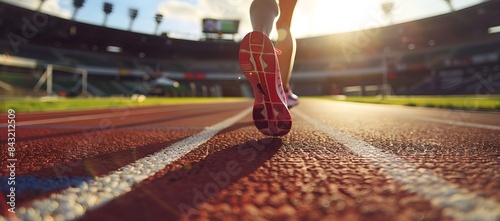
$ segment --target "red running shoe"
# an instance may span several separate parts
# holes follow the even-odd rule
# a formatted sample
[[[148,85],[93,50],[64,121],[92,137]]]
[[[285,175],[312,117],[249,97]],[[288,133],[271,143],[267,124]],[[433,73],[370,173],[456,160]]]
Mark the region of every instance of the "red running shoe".
[[[286,135],[290,131],[292,124],[291,116],[286,104],[286,99],[282,84],[278,61],[276,51],[270,39],[264,33],[255,31],[246,35],[241,42],[239,52],[239,59],[240,67],[252,86],[253,92],[255,97],[253,111],[253,118],[255,126],[265,135],[274,136],[281,136]]]

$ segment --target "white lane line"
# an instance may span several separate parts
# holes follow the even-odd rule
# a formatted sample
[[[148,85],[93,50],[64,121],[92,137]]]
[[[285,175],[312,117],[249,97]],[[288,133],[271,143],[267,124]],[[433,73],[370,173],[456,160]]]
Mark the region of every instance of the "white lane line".
[[[88,210],[102,206],[108,202],[130,191],[133,187],[162,169],[169,164],[183,156],[207,141],[222,130],[230,126],[249,114],[253,109],[249,108],[234,116],[214,125],[207,127],[201,132],[176,143],[152,155],[147,156],[121,168],[103,177],[98,177],[90,181],[81,183],[78,187],[70,187],[57,194],[53,194],[47,199],[33,201],[29,207],[23,207],[16,210],[16,214],[22,220],[37,220],[40,218],[44,220],[71,220],[81,217]]]
[[[418,116],[402,115],[401,116],[401,117],[419,120],[424,121],[439,123],[448,124],[458,126],[472,127],[484,129],[496,130],[500,130],[500,126],[498,126],[483,124],[476,123],[464,122],[450,120],[446,120],[429,117]]]
[[[89,120],[106,118],[119,117],[124,118],[135,115],[145,114],[160,113],[164,113],[168,112],[168,108],[163,107],[161,108],[150,109],[142,110],[138,110],[130,109],[118,110],[112,113],[98,114],[87,115],[55,118],[38,120],[26,121],[21,121],[17,123],[17,126],[25,126],[55,123],[74,121]],[[0,124],[0,127],[5,127],[7,124]]]
[[[457,220],[498,220],[500,217],[500,204],[493,200],[481,197],[442,179],[436,174],[430,170],[419,168],[417,164],[410,163],[392,154],[385,153],[373,146],[361,140],[359,140],[337,131],[329,126],[295,109],[293,113],[303,119],[334,139],[340,142],[352,152],[369,161],[374,166],[378,168],[382,168],[384,172],[398,181],[406,185],[409,190],[417,193],[428,199],[433,205],[441,208],[445,208],[444,212],[446,216],[452,217]]]

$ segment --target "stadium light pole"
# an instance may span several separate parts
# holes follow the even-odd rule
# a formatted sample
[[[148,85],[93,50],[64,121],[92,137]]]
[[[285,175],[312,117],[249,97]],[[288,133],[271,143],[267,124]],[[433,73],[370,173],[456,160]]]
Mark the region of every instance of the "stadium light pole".
[[[38,7],[37,11],[40,11],[43,5],[46,1],[47,0],[40,0],[40,3]]]
[[[155,16],[156,25],[154,33],[154,35],[156,35],[158,30],[159,26],[163,19],[163,15],[159,13],[158,12]]]
[[[81,7],[83,7],[85,0],[73,0],[74,11],[73,13],[72,20],[74,20],[74,18],[75,18],[78,11]]]
[[[113,8],[113,4],[112,4],[108,2],[104,2],[103,7],[103,11],[105,14],[105,15],[102,26],[106,26],[107,20],[108,17],[111,12],[112,14]]]
[[[392,2],[384,2],[386,3],[382,3],[381,8],[384,13],[389,20],[389,24],[392,25],[393,23],[392,10],[393,12],[394,7],[394,3]]]
[[[452,0],[444,0],[448,5],[450,9],[452,12],[456,10],[455,9],[452,3]]]
[[[381,95],[383,100],[387,95],[388,77],[387,75],[389,70],[388,69],[388,61],[389,51],[384,50],[383,55],[383,63],[384,67],[383,71],[382,88]],[[391,1],[387,2],[385,2],[381,4],[381,8],[384,13],[388,19],[389,21],[389,25],[393,25],[393,18],[392,14],[394,7],[394,3]]]
[[[130,31],[132,27],[134,20],[137,18],[138,14],[138,10],[136,9],[131,8],[130,10],[129,8],[129,16],[131,20],[130,21],[129,27],[128,30]]]

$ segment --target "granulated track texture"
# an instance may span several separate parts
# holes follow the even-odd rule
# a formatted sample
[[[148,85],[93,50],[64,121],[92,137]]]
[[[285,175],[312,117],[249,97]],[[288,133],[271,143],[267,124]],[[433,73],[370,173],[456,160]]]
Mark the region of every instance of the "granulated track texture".
[[[500,220],[500,113],[449,110],[347,103],[310,99],[304,99],[301,105],[292,110],[293,128],[285,137],[269,137],[262,134],[254,127],[251,115],[251,102],[165,106],[35,114],[17,113],[16,144],[16,156],[18,164],[16,172],[16,215],[7,211],[9,205],[3,204],[0,220],[20,218],[24,220],[168,220]],[[7,195],[8,168],[4,165],[1,169],[3,197]],[[1,125],[2,145],[6,147],[6,125]],[[0,161],[7,162],[7,155],[2,153]]]

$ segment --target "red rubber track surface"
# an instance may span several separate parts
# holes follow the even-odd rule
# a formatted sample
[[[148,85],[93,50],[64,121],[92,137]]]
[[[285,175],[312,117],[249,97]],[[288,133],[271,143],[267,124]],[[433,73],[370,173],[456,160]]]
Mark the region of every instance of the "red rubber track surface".
[[[411,188],[412,179],[420,183],[419,177],[402,180],[388,170],[389,166],[380,166],[370,156],[355,154],[343,141],[334,138],[303,116],[313,119],[330,128],[354,139],[363,141],[379,150],[417,167],[408,166],[401,174],[424,170],[432,171],[433,176],[445,181],[455,188],[467,190],[470,194],[493,201],[497,207],[500,201],[500,129],[500,113],[459,111],[423,108],[347,103],[315,99],[303,99],[301,105],[292,109],[293,127],[288,135],[280,137],[269,137],[262,134],[255,128],[250,114],[145,180],[123,195],[116,197],[102,206],[87,211],[79,220],[382,220],[453,220],[461,218],[425,194]],[[16,113],[16,155],[17,161],[16,176],[33,176],[41,179],[51,177],[90,177],[103,176],[124,166],[202,131],[205,127],[218,123],[251,107],[252,101],[220,104],[205,104],[44,113]],[[45,198],[61,189],[27,191],[17,194],[16,207],[29,207],[33,200]],[[6,149],[6,128],[4,124],[1,128],[2,151]],[[97,116],[95,120],[66,120],[73,116]],[[0,172],[2,177],[8,176],[9,169],[2,165]],[[2,216],[11,216],[6,210],[6,204],[2,204]],[[0,159],[4,163],[8,159],[3,152]],[[5,114],[1,116],[2,122],[6,122]]]

